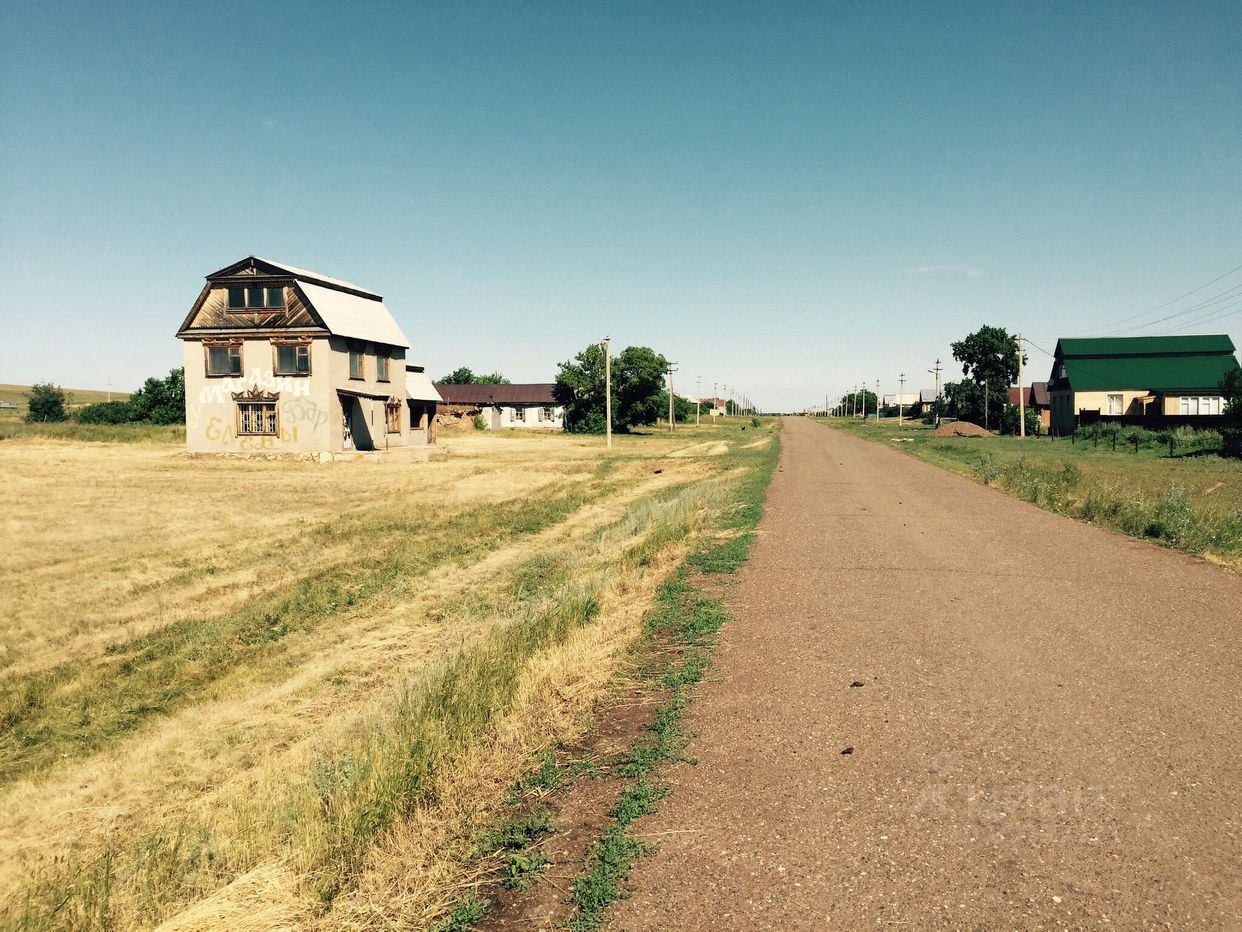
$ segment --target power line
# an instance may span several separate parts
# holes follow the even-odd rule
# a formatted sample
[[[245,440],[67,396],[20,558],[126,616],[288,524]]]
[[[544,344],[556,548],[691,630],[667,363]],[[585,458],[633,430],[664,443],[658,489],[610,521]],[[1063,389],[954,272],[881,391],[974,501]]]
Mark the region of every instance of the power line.
[[[1110,330],[1131,321],[1160,311],[1227,278],[1237,272],[1242,270],[1242,265],[1238,265],[1217,277],[1157,306],[1148,309],[1119,319],[1103,325],[1075,332],[1079,334],[1102,330]],[[1140,324],[1130,329],[1139,329],[1150,324]],[[1153,321],[1152,325],[1163,321]]]
[[[1117,331],[1112,335],[1119,335],[1143,329],[1178,318],[1186,314],[1201,310],[1219,302],[1229,300],[1242,290],[1242,283],[1241,283],[1187,308],[1161,318]]]

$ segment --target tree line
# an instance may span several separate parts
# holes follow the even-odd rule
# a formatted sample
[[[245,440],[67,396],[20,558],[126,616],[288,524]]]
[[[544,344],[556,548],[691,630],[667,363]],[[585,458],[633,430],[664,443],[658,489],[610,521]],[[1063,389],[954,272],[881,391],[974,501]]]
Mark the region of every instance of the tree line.
[[[169,375],[162,379],[155,377],[148,378],[140,389],[124,401],[107,401],[87,405],[70,412],[71,398],[61,387],[49,382],[34,384],[27,395],[28,411],[25,420],[29,423],[63,422],[72,418],[80,423],[99,424],[145,423],[165,425],[185,423],[185,409],[184,368],[170,370]]]

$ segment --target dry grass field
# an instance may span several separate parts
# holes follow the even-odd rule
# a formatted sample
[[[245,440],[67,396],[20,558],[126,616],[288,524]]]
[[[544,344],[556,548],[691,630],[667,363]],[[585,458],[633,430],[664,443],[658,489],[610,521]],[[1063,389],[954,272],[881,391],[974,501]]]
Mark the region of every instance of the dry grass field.
[[[0,441],[5,558],[0,578],[0,924],[15,928],[416,928],[437,915],[459,890],[472,834],[539,749],[579,734],[621,666],[659,587],[698,538],[723,533],[742,478],[772,461],[774,428],[743,432],[737,424],[647,437],[619,437],[611,454],[597,437],[467,435],[449,440],[450,457],[430,463],[311,463],[186,457],[174,443],[82,443],[34,437]]]

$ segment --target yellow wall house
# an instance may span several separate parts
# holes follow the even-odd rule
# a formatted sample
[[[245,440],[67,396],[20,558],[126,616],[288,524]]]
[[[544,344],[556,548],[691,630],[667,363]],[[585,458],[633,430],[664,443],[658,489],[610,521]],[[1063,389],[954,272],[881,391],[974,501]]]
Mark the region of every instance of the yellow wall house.
[[[1238,368],[1234,345],[1227,335],[1164,336],[1062,339],[1057,342],[1048,389],[1051,412],[1051,429],[1058,434],[1068,434],[1080,425],[1103,420],[1158,428],[1172,426],[1217,426],[1226,405],[1218,385],[1227,371]]]
[[[354,284],[251,256],[205,277],[207,282],[177,334],[184,343],[188,451],[195,453],[280,453],[329,454],[429,444],[436,395],[420,366],[406,365],[410,344],[379,296]]]

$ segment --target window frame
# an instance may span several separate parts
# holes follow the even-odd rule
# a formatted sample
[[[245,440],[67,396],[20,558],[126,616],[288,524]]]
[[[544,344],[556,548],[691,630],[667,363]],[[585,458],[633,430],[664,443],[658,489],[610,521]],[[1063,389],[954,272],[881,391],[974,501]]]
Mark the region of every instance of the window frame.
[[[273,375],[287,377],[309,377],[312,373],[311,340],[272,340],[273,354]],[[280,357],[282,349],[293,349],[295,366],[293,370],[281,369]],[[298,369],[298,364],[304,357],[305,363],[305,370]]]
[[[279,436],[279,410],[276,401],[272,400],[255,399],[235,401],[237,422],[237,436]],[[248,421],[253,425],[257,416],[261,428],[271,428],[267,429],[249,430],[245,429],[248,419],[243,409],[258,409],[257,415],[252,414]]]
[[[243,312],[263,312],[285,310],[288,305],[285,285],[264,285],[234,284],[225,286],[226,294],[226,308],[230,313]],[[252,302],[252,294],[255,290],[259,292],[263,302],[257,304]],[[241,304],[234,303],[234,292],[241,292]],[[279,303],[272,303],[273,293],[278,293]]]
[[[204,342],[204,372],[206,378],[234,378],[243,376],[242,341],[228,341],[226,342]],[[230,364],[227,371],[216,372],[212,370],[211,360],[212,350],[225,350]]]
[[[1111,416],[1119,416],[1123,414],[1125,409],[1124,400],[1124,394],[1118,393],[1107,393],[1108,414]],[[1117,410],[1113,411],[1114,405],[1115,400]]]
[[[390,383],[391,351],[385,348],[377,348],[375,353],[376,367],[376,382]]]
[[[555,411],[554,407],[543,406],[540,412],[542,421],[550,423],[555,422]]]
[[[385,429],[387,434],[400,434],[402,430],[401,412],[403,405],[399,400],[393,399],[385,402]]]
[[[357,342],[351,342],[348,347],[349,365],[349,380],[366,381],[365,350],[365,345]]]

